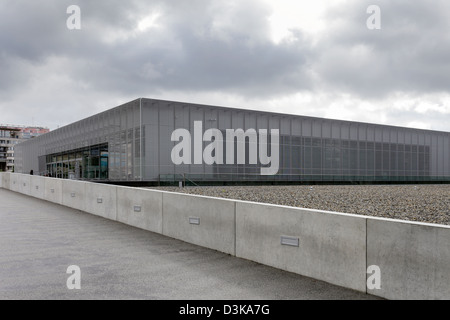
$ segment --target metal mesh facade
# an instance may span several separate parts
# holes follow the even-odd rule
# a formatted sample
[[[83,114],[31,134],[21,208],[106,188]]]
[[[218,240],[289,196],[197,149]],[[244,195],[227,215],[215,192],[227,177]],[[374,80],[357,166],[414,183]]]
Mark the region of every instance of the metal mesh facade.
[[[66,126],[16,146],[16,171],[26,173],[33,169],[36,174],[75,179],[121,181],[145,181],[178,180],[182,177],[195,181],[322,181],[326,182],[351,181],[383,181],[387,182],[408,181],[450,181],[450,133],[318,118],[218,107],[149,99],[139,99]],[[275,176],[259,175],[261,164],[201,164],[188,164],[174,165],[171,158],[172,148],[178,143],[171,141],[171,134],[176,129],[182,128],[194,133],[194,121],[201,121],[204,130],[215,128],[224,133],[228,129],[279,129],[279,170]],[[210,142],[203,142],[204,149]],[[247,140],[246,151],[250,147]]]

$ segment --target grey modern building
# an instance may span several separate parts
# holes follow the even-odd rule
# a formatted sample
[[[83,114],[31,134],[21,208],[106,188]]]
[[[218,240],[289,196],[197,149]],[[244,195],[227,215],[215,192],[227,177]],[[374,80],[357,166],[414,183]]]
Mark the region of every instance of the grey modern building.
[[[142,98],[138,99],[71,124],[25,142],[16,145],[16,172],[28,173],[31,169],[37,174],[55,177],[123,183],[143,182],[152,183],[181,180],[198,182],[259,182],[330,183],[349,182],[360,183],[383,182],[387,183],[410,182],[450,182],[450,132],[443,132],[301,116]]]

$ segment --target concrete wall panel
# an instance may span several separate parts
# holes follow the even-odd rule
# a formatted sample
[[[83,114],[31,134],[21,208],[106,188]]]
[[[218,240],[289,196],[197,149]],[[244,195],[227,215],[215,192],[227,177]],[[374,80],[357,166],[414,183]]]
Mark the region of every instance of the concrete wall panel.
[[[162,233],[162,192],[152,190],[126,187],[117,187],[117,221],[136,227],[158,233]]]
[[[236,256],[338,285],[364,292],[366,288],[366,233],[366,221],[363,217],[329,213],[325,212],[237,201],[236,206]]]
[[[71,180],[63,180],[62,185],[62,204],[68,207],[79,210],[84,211],[85,209],[85,203],[86,185],[88,182],[79,181]]]
[[[92,214],[106,218],[112,220],[117,220],[117,189],[118,187],[111,185],[92,183],[87,183],[86,186],[85,211]]]
[[[31,179],[31,175],[19,175],[17,179],[18,183],[18,192],[26,195],[30,195],[30,189]]]
[[[10,190],[11,188],[10,181],[11,177],[11,173],[4,173],[3,176],[3,188]]]
[[[5,173],[1,173],[2,187],[2,188],[7,189],[9,190],[10,188],[10,173],[3,172]]]
[[[234,201],[181,194],[173,193],[164,193],[163,198],[163,234],[178,239],[191,243],[223,252],[234,255],[235,253],[235,205]]]
[[[20,179],[20,174],[11,173],[10,176],[10,190],[15,192],[19,192],[19,187],[20,189],[19,183],[20,185],[19,177]]]
[[[50,178],[46,178],[44,197],[45,200],[51,202],[59,204],[62,204],[62,184],[63,180],[62,179]]]
[[[35,176],[31,176],[30,179],[30,196],[40,199],[44,199],[45,197],[45,183],[46,179],[45,177]]]
[[[380,268],[381,289],[368,290],[368,293],[389,299],[446,299],[450,299],[450,227],[446,226],[409,223],[389,220],[367,219],[367,260],[368,266],[375,265]]]
[[[9,185],[10,173],[6,172],[0,172],[0,188],[9,189]]]

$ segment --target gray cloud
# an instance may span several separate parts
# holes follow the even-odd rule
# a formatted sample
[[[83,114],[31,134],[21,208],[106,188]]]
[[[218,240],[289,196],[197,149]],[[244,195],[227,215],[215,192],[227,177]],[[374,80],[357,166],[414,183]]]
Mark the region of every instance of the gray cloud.
[[[305,65],[309,51],[307,43],[301,37],[296,44],[273,44],[268,37],[268,18],[270,11],[255,0],[228,6],[228,2],[212,1],[196,1],[148,2],[146,6],[136,1],[127,2],[109,1],[107,6],[103,1],[78,2],[82,9],[82,30],[73,32],[65,28],[65,10],[67,2],[52,6],[53,1],[30,5],[18,0],[16,6],[9,8],[0,16],[2,30],[10,29],[8,33],[2,33],[0,41],[8,44],[5,50],[9,57],[19,57],[35,63],[44,63],[49,56],[63,56],[74,62],[63,71],[75,79],[81,79],[101,90],[117,90],[129,92],[154,89],[201,90],[233,90],[244,95],[247,88],[260,94],[277,94],[311,87]],[[130,33],[137,25],[139,18],[153,11],[161,12],[160,24],[162,28],[153,29],[129,38],[108,43],[108,34]],[[24,15],[19,14],[24,8],[28,9]]]
[[[338,8],[327,14],[331,25],[328,38],[318,46],[318,50],[320,57],[316,66],[322,80],[332,88],[339,90],[345,90],[361,96],[375,98],[399,91],[418,93],[448,91],[450,80],[450,38],[446,35],[449,25],[448,13],[450,12],[450,2],[438,0],[432,3],[425,1],[375,1],[381,7],[381,30],[370,30],[366,28],[366,20],[369,16],[365,10],[373,1],[352,1],[350,5]]]
[[[161,13],[160,23],[162,28],[152,29],[136,37],[132,37],[124,41],[97,48],[97,55],[104,53],[104,57],[97,66],[103,70],[103,77],[117,79],[117,87],[112,88],[130,90],[123,82],[132,83],[135,89],[142,90],[146,88],[186,90],[230,90],[244,95],[249,89],[252,93],[267,94],[283,93],[310,87],[308,75],[304,70],[309,50],[305,41],[301,38],[297,43],[274,45],[267,36],[268,25],[267,20],[269,13],[265,8],[259,8],[255,2],[251,9],[249,3],[232,8],[226,8],[225,2],[211,1],[197,1],[192,3],[182,2],[181,6],[170,7],[161,4],[156,7]],[[107,80],[101,83],[115,85]]]
[[[256,101],[283,99],[302,92],[319,96],[325,92],[330,95],[347,94],[361,100],[387,102],[391,96],[399,92],[416,97],[433,93],[448,93],[450,81],[450,39],[448,35],[450,4],[443,0],[409,2],[405,0],[347,1],[344,5],[330,7],[326,15],[327,26],[316,40],[299,30],[292,30],[291,40],[275,43],[271,40],[269,18],[273,12],[263,1],[221,1],[217,0],[169,1],[117,1],[50,0],[36,1],[15,0],[0,2],[0,92],[2,115],[10,119],[17,119],[16,114],[6,108],[12,103],[24,115],[32,104],[42,109],[42,120],[53,124],[81,118],[99,110],[141,96],[151,97],[167,94],[166,99],[171,99],[170,92],[211,96],[215,93]],[[366,29],[367,7],[375,1],[382,9],[382,29],[374,31]],[[73,4],[80,5],[82,12],[82,29],[74,31],[66,29],[66,8]],[[159,14],[154,26],[143,31],[137,28],[140,21],[150,14]],[[412,111],[403,115],[405,120],[419,116]],[[396,118],[401,112],[386,111],[386,116]],[[326,105],[315,108],[322,114],[326,112]],[[429,123],[435,123],[437,116],[430,115]],[[318,97],[321,103],[334,102]],[[61,110],[61,106],[65,106],[63,115],[56,111]]]

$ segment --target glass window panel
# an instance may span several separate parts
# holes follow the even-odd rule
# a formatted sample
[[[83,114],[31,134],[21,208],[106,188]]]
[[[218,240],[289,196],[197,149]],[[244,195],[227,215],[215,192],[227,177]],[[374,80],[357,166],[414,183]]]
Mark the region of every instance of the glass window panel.
[[[313,168],[321,168],[322,166],[321,160],[322,158],[322,149],[320,148],[312,148],[312,162]]]

